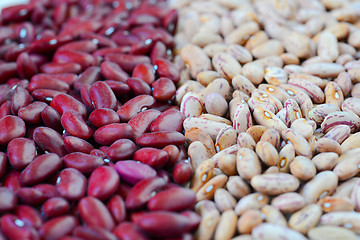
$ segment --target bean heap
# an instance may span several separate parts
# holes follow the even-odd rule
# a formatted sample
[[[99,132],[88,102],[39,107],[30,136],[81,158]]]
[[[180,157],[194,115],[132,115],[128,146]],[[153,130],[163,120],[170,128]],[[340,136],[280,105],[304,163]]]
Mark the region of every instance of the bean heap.
[[[195,237],[202,240],[249,239],[314,239],[357,239],[360,234],[360,180],[358,176],[360,167],[360,59],[360,2],[348,0],[222,0],[200,1],[171,1],[171,6],[179,9],[179,19],[175,42],[176,65],[182,73],[175,99],[186,118],[183,124],[188,145],[188,153],[194,173],[190,186],[196,193],[197,204],[195,208],[202,218]]]
[[[185,137],[182,133],[184,116],[174,104],[176,84],[180,79],[179,72],[171,61],[174,44],[174,33],[178,17],[177,11],[168,9],[166,1],[78,0],[31,0],[29,4],[6,8],[1,12],[0,45],[0,239],[18,240],[89,239],[111,240],[116,239],[192,239],[192,233],[200,223],[200,216],[192,210],[196,201],[195,191],[179,186],[191,180],[192,171],[184,145]]]

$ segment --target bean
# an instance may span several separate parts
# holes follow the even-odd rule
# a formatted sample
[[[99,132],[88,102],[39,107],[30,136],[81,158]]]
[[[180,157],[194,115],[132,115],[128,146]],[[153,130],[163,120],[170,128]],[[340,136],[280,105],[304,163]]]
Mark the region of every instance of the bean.
[[[90,196],[97,198],[101,200],[107,199],[114,194],[117,189],[120,182],[120,178],[118,174],[113,168],[106,166],[102,166],[97,168],[91,173],[91,174],[88,181],[87,191],[87,195]]]

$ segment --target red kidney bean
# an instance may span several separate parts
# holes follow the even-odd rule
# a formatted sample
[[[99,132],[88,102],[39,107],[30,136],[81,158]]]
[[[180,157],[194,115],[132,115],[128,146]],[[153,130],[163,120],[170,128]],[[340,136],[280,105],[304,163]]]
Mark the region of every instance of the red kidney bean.
[[[135,239],[140,240],[149,240],[150,238],[143,232],[141,230],[137,225],[131,222],[122,222],[124,223],[120,223],[113,231],[113,232],[119,239],[126,240],[131,240]]]
[[[148,209],[152,211],[160,210],[175,211],[181,211],[193,208],[196,201],[196,196],[194,191],[186,188],[174,187],[176,188],[170,188],[166,190],[162,191],[158,193],[150,199],[147,205]]]
[[[131,88],[132,92],[136,95],[141,95],[145,94],[149,95],[151,93],[151,89],[149,85],[144,81],[138,78],[130,78],[126,80],[126,84]]]
[[[58,239],[67,235],[70,234],[79,223],[77,219],[73,216],[67,215],[66,216],[62,216],[54,218],[50,220],[43,224],[39,230],[39,233],[41,237],[45,240]]]
[[[137,217],[136,216],[135,222],[141,229],[147,233],[157,237],[180,237],[181,235],[190,231],[194,228],[193,227],[188,220],[188,218],[178,213],[167,211],[153,211],[155,212],[144,213]]]
[[[125,203],[123,199],[120,195],[113,195],[106,205],[113,218],[117,224],[126,220],[126,210]]]
[[[10,105],[10,101],[8,100],[6,100],[2,105],[1,103],[0,110],[0,118],[1,118],[7,115],[11,115]]]
[[[82,116],[75,111],[71,110],[64,112],[61,117],[61,123],[63,127],[70,135],[86,140],[90,138],[93,134],[93,130],[88,126]]]
[[[40,124],[42,119],[41,118],[41,113],[44,109],[44,108],[48,106],[46,103],[38,101],[34,101],[28,105],[19,109],[18,114],[19,117],[23,119],[26,123],[35,125],[36,124]]]
[[[155,60],[161,58],[166,58],[167,56],[167,49],[165,45],[165,44],[160,41],[157,41],[154,45],[152,49],[150,54],[150,58],[152,63],[155,64]]]
[[[68,43],[67,43],[58,48],[57,52],[58,51],[76,51],[90,53],[95,52],[93,51],[97,50],[97,44],[94,42],[96,41],[88,40],[77,40],[79,41],[75,41]]]
[[[148,95],[139,95],[126,102],[123,106],[121,106],[117,112],[122,122],[127,122],[138,113],[149,107],[155,103],[155,99],[152,96]]]
[[[3,186],[8,188],[15,192],[23,186],[23,185],[20,180],[20,172],[16,171],[11,169],[11,170],[6,173],[4,177]]]
[[[64,138],[64,144],[67,151],[67,152],[71,153],[76,152],[86,153],[89,154],[94,148],[90,143],[80,138],[72,136],[68,136]]]
[[[122,54],[116,53],[110,53],[105,56],[105,60],[108,61],[113,62],[119,65],[124,71],[128,72],[132,72],[136,65],[143,63],[150,63],[150,61],[149,57],[141,55]]]
[[[56,188],[60,195],[66,199],[71,200],[78,200],[82,198],[85,194],[87,182],[87,180],[81,172],[73,168],[67,168],[61,171],[56,183]]]
[[[68,92],[70,88],[68,84],[65,82],[54,78],[50,78],[46,79],[44,78],[41,78],[37,79],[32,79],[28,87],[29,92],[33,92],[36,90],[42,89],[46,89],[55,90],[61,92]]]
[[[99,34],[88,32],[84,32],[86,33],[82,33],[80,36],[81,39],[88,39],[98,43],[97,44],[98,46],[103,48],[106,47],[115,47],[117,46],[115,42],[112,41],[112,40],[105,36]]]
[[[133,78],[138,78],[142,80],[149,85],[153,83],[155,80],[154,68],[153,65],[145,63],[141,64],[138,64],[134,69],[132,75]]]
[[[101,73],[100,68],[96,66],[93,66],[88,68],[83,72],[81,74],[74,82],[74,88],[79,91],[82,87],[83,85],[88,84],[90,85],[97,81],[99,81],[101,78]]]
[[[162,113],[159,111],[154,109],[150,109],[139,113],[129,120],[128,123],[132,128],[133,132],[133,139],[135,140],[142,135],[150,130],[150,127],[151,123]]]
[[[41,182],[48,178],[52,175],[62,166],[62,162],[58,155],[53,153],[48,153],[50,154],[45,154],[41,155],[33,160],[22,172],[20,176],[20,179],[23,184],[28,185],[33,185]]]
[[[50,103],[54,97],[55,98],[58,95],[63,93],[63,92],[55,90],[47,89],[37,89],[32,92],[31,95],[35,100],[42,101],[48,103]]]
[[[167,152],[169,156],[169,160],[167,166],[167,167],[171,167],[175,165],[175,164],[178,160],[180,156],[180,152],[179,148],[174,145],[169,145],[161,149]]]
[[[151,50],[152,49],[155,42],[151,39],[146,39],[132,45],[130,51],[131,54],[139,55],[144,54],[148,54]]]
[[[24,22],[24,23],[18,25],[15,29],[15,34],[19,41],[25,43],[29,43],[33,41],[35,37],[35,35],[34,26],[28,22]]]
[[[150,130],[151,132],[166,131],[173,131],[182,132],[183,128],[183,121],[185,120],[185,116],[179,111],[175,109],[169,109],[160,114],[155,121],[151,123]]]
[[[16,138],[12,140],[8,143],[7,149],[7,153],[10,165],[14,168],[17,169],[21,170],[25,168],[28,164],[32,162],[36,155],[36,148],[35,143],[33,140],[25,138]]]
[[[17,199],[16,195],[11,189],[4,187],[0,187],[0,200],[1,198],[0,205],[0,212],[10,211],[14,209],[17,203]]]
[[[114,123],[119,123],[120,121],[120,119],[116,112],[114,110],[105,108],[100,108],[93,111],[92,111],[89,117],[89,120],[91,124],[98,128],[99,128],[106,125]]]
[[[29,205],[36,206],[42,204],[46,199],[46,197],[40,191],[30,187],[22,187],[17,191],[17,195],[20,200],[24,203]]]
[[[6,214],[2,216],[1,221],[1,227],[2,231],[6,237],[10,240],[15,240],[22,239],[27,240],[40,239],[38,232],[33,227],[27,226],[26,227],[25,222],[20,219],[15,215],[11,214]]]
[[[174,34],[176,29],[178,18],[179,17],[178,13],[179,12],[174,9],[171,9],[162,19],[161,25],[162,23],[162,25],[169,33]]]
[[[103,228],[108,230],[112,230],[114,228],[115,224],[113,219],[110,213],[106,207],[101,201],[96,198],[92,197],[88,196],[90,197],[85,197],[80,200],[79,205],[80,216],[84,223],[88,226],[95,226]]]
[[[129,183],[129,184],[134,185],[140,181],[148,178],[155,177],[157,173],[156,172],[151,166],[138,162],[131,160],[127,160],[123,161],[119,161],[115,164],[115,168],[119,174],[121,178],[122,179]]]
[[[33,227],[37,229],[40,228],[43,223],[42,217],[41,216],[39,212],[35,209],[29,206],[25,205],[18,205],[15,209],[15,213],[18,218],[22,220],[25,224],[25,225]]]
[[[116,97],[115,95],[109,86],[105,83],[101,81],[97,81],[91,85],[91,87],[89,91],[89,96],[93,103],[96,109],[101,108],[105,108],[114,109],[116,105]]]
[[[0,119],[0,145],[9,143],[12,140],[19,137],[24,137],[26,129],[24,121],[20,118],[16,116],[9,115]]]
[[[50,81],[53,79],[59,80],[66,83],[71,86],[72,86],[74,82],[78,79],[78,76],[76,74],[70,73],[41,73],[35,75],[31,78],[31,82],[35,82],[38,81],[43,83],[45,87],[43,88],[46,88],[46,82]]]
[[[103,126],[97,129],[94,134],[94,138],[96,142],[102,145],[108,145],[112,144],[117,140],[119,139],[132,138],[132,128],[129,124],[123,123],[114,123]]]
[[[105,61],[100,65],[101,73],[105,78],[106,79],[118,81],[126,83],[125,82],[129,76],[119,65],[113,62],[109,61]]]
[[[173,98],[174,95],[176,91],[176,87],[172,80],[166,77],[162,77],[158,79],[153,83],[152,84],[153,90],[152,94],[154,98],[158,101],[167,101]]]
[[[54,197],[59,197],[60,195],[57,191],[55,186],[51,184],[46,184],[47,183],[43,184],[39,184],[31,187],[41,192],[46,199],[48,199]]]
[[[101,166],[105,163],[102,157],[87,154],[78,152],[74,152],[66,155],[63,158],[63,160],[65,167],[69,168],[73,168],[83,173],[84,174],[88,174],[92,172],[96,169]]]
[[[49,106],[46,106],[41,113],[41,118],[45,125],[46,126],[53,129],[58,132],[62,131],[63,129],[62,125],[61,124],[61,117],[59,113],[53,108]]]
[[[1,152],[0,153],[0,179],[3,175],[4,176],[5,173],[7,169],[7,160],[8,162],[7,155],[5,153]]]
[[[169,159],[167,152],[159,149],[149,147],[145,147],[136,151],[133,157],[134,161],[139,161],[152,167],[156,169],[162,168],[162,167],[166,165]]]
[[[36,65],[37,69],[38,69],[44,64],[45,64],[50,60],[48,56],[46,56],[39,54],[33,53],[29,55],[32,62]]]
[[[10,106],[11,112],[15,115],[17,115],[19,109],[28,105],[31,103],[31,96],[28,91],[21,86],[16,86],[12,93]]]
[[[181,145],[185,143],[185,137],[181,133],[174,131],[164,131],[160,132],[146,133],[138,138],[137,137],[136,143],[141,146],[145,147],[149,147],[162,148],[168,145],[177,145],[175,146]]]
[[[84,239],[72,236],[65,236],[59,239],[60,240],[82,240]]]
[[[180,74],[173,63],[166,59],[156,59],[153,64],[157,66],[156,70],[157,74],[161,77],[166,77],[170,79],[175,83],[180,81]]]
[[[85,69],[91,66],[95,65],[95,58],[91,55],[87,53],[71,50],[57,50],[53,57],[53,62],[60,63],[64,63],[73,62],[77,63],[81,65],[82,69]]]
[[[162,178],[157,177],[153,177],[151,178],[145,179],[139,182],[135,185],[133,187],[130,191],[126,199],[125,204],[126,208],[132,210],[138,209],[144,206],[145,206],[152,196],[151,196],[153,192],[165,186],[166,185],[166,181]]]
[[[130,53],[131,46],[119,46],[117,47],[112,47],[102,48],[92,53],[93,56],[96,57],[103,57],[108,54],[111,53]]]
[[[53,98],[50,104],[51,107],[58,111],[61,116],[64,112],[71,110],[73,110],[77,112],[82,116],[85,117],[87,113],[87,112],[86,108],[84,104],[77,100],[73,97],[67,94],[59,94]]]
[[[11,87],[7,84],[1,84],[0,87],[0,102],[2,105],[5,101],[10,100],[12,92],[12,91]],[[2,66],[1,64],[0,66]]]
[[[189,161],[187,160],[183,160],[179,162],[175,165],[175,166],[172,173],[173,173],[173,177],[174,181],[175,182],[181,185],[186,183],[191,179],[193,172],[192,167]]]
[[[65,148],[64,142],[62,137],[59,133],[52,129],[47,127],[39,127],[34,130],[33,134],[33,138],[36,143],[39,147],[45,151],[58,154],[60,157],[64,156],[67,152]]]
[[[107,149],[106,153],[110,158],[112,161],[116,161],[121,160],[128,159],[133,155],[136,150],[136,146],[131,140],[127,139],[121,139],[116,141]]]
[[[117,33],[113,34],[111,38],[117,45],[122,46],[130,46],[130,45],[138,43],[141,40],[140,37],[137,36],[133,34],[125,33],[122,31],[118,31]]]
[[[18,56],[22,53],[27,51],[28,49],[28,44],[18,44],[11,48],[5,53],[4,60],[8,62],[12,62],[17,60]]]
[[[30,79],[33,75],[35,75],[38,71],[37,67],[31,59],[28,53],[24,52],[22,52],[17,58],[17,69],[18,75],[22,78]]]
[[[47,218],[51,218],[59,216],[64,215],[68,212],[70,208],[70,204],[69,203],[66,199],[59,197],[54,197],[45,201],[41,208],[41,211],[43,215]]]
[[[118,174],[113,168],[106,166],[101,166],[92,172],[89,178],[87,190],[87,195],[90,196],[95,197],[101,200],[103,200],[107,199],[112,195],[114,194],[117,189],[120,182],[120,178]]]
[[[2,63],[0,66],[0,83],[4,83],[5,81],[9,79],[17,76],[17,66],[16,62],[12,62],[8,63]]]
[[[89,96],[91,86],[89,84],[85,84],[81,87],[80,92],[80,94],[82,101],[86,107],[87,109],[91,111],[95,109],[94,105],[90,98],[90,94]]]
[[[119,81],[111,80],[105,80],[104,83],[106,83],[111,89],[115,95],[115,96],[119,98],[123,95],[130,92],[131,90],[131,88],[125,83]]]
[[[113,233],[106,229],[95,226],[87,227],[83,226],[79,226],[75,228],[73,232],[73,235],[82,239],[83,240],[117,240],[117,238]]]
[[[70,73],[79,74],[81,71],[81,65],[80,65],[76,63],[68,62],[70,63],[47,63],[41,66],[40,71],[44,73],[52,74],[63,73]]]

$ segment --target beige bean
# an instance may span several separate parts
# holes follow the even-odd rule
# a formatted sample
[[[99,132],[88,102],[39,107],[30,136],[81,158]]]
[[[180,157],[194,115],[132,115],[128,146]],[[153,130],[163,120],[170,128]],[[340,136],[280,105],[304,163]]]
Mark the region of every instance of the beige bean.
[[[271,174],[261,175],[257,175],[252,178],[251,181],[251,185],[255,190],[264,194],[275,195],[277,195],[283,193],[295,191],[299,186],[300,182],[297,178],[290,174],[284,173],[273,173]]]
[[[243,234],[238,236],[237,236],[231,239],[232,240],[252,240],[252,238],[250,234]]]
[[[305,80],[309,81],[317,86],[322,89],[324,89],[326,85],[326,82],[322,79],[318,77],[312,75],[301,73],[292,73],[294,74],[290,74],[289,79],[298,79]]]
[[[281,84],[280,87],[284,89],[288,94],[291,98],[295,99],[299,105],[301,109],[302,114],[307,120],[308,116],[308,112],[313,108],[313,103],[308,94],[302,89],[293,85],[287,84]]]
[[[243,92],[250,96],[252,92],[255,88],[254,84],[247,78],[245,76],[241,75],[237,75],[232,78],[232,85],[236,91],[237,90],[238,90]]]
[[[231,82],[231,79],[238,74],[241,74],[242,70],[242,68],[240,64],[233,56],[228,53],[224,52],[218,52],[217,54],[216,52],[212,58],[212,64],[218,73],[224,78]]]
[[[246,148],[239,148],[237,154],[236,162],[238,174],[244,179],[246,180],[250,180],[255,176],[261,173],[261,166],[259,158],[253,150]]]
[[[347,139],[350,135],[350,131],[351,131],[349,126],[347,125],[339,125],[328,131],[324,136],[324,138],[328,138],[334,140],[340,144]]]
[[[269,203],[269,197],[266,195],[260,193],[254,192],[256,193],[251,193],[245,196],[239,200],[235,207],[235,213],[238,215],[242,215],[246,210],[253,209],[260,209],[264,206]]]
[[[357,182],[354,187],[352,191],[351,196],[350,195],[352,203],[356,205],[355,206],[356,211],[359,211],[360,209],[360,182]]]
[[[239,176],[230,176],[227,183],[226,182],[226,187],[229,192],[233,196],[238,199],[239,199],[249,194],[250,193],[250,189],[247,183]]]
[[[220,219],[220,214],[215,205],[214,202],[208,200],[204,200],[198,202],[195,207],[196,212],[198,212],[201,216],[201,221],[195,235],[195,238],[199,240],[208,240],[212,239],[217,225]]]
[[[319,105],[318,105],[309,111],[308,116],[309,114],[309,118],[317,123],[322,123],[326,116],[331,113],[334,112],[336,112],[340,110],[336,105],[330,104],[321,104]]]
[[[284,89],[273,85],[265,84],[260,84],[257,88],[266,92],[271,95],[275,96],[278,99],[283,103],[289,98],[290,98],[290,96]]]
[[[312,153],[311,148],[309,144],[305,138],[300,134],[296,131],[292,129],[286,129],[281,132],[281,135],[284,141],[286,141],[291,142],[294,147],[295,151],[296,154],[310,158],[312,157]]]
[[[251,62],[244,64],[242,70],[242,74],[251,81],[254,85],[258,85],[263,81],[264,75],[264,67],[261,66],[261,64],[253,62]]]
[[[269,39],[268,35],[263,31],[258,31],[258,32],[251,36],[247,42],[246,41],[245,47],[249,50],[251,50],[257,46],[265,42]]]
[[[308,237],[312,240],[324,240],[322,239],[333,240],[343,239],[352,240],[356,240],[357,238],[356,234],[350,230],[343,227],[333,226],[328,225],[330,226],[318,226],[309,230],[308,235]]]
[[[341,144],[342,153],[344,153],[346,152],[360,147],[360,133],[356,133],[351,135]]]
[[[196,79],[197,81],[205,87],[207,86],[214,80],[221,77],[221,76],[218,72],[214,71],[207,70],[209,71],[204,71],[197,74]]]
[[[270,104],[275,108],[275,112],[277,112],[284,108],[282,103],[276,96],[269,94],[263,90],[255,89],[254,91],[253,89],[251,96],[260,99],[258,100],[264,101]]]
[[[313,162],[309,159],[305,157],[301,156],[298,156],[294,158],[294,160],[290,163],[289,167],[290,169],[290,173],[297,177],[299,179],[305,181],[312,179],[316,174],[316,168]]]
[[[186,129],[185,134],[186,142],[187,140],[188,144],[191,144],[192,142],[199,141],[206,147],[210,154],[210,156],[212,156],[216,153],[214,145],[214,141],[212,139],[207,133],[200,129],[196,127],[192,127],[194,128],[190,128]]]
[[[360,178],[356,177],[352,178],[349,178],[351,179],[345,181],[338,186],[335,191],[333,195],[331,196],[336,197],[345,197],[350,199],[351,198],[351,194],[355,186],[360,180]]]
[[[180,107],[180,111],[186,116],[184,117],[199,117],[201,114],[203,110],[203,103],[201,99],[197,93],[189,92],[187,93],[186,93],[182,99]]]
[[[312,158],[312,162],[314,163],[317,170],[318,171],[322,171],[331,170],[336,166],[337,162],[338,154],[337,154],[333,152],[326,152],[318,154]]]
[[[240,148],[248,148],[252,150],[255,150],[256,144],[254,140],[251,135],[246,132],[240,132],[238,135],[237,140],[237,144],[238,144]]]
[[[294,64],[295,65],[299,65],[300,61],[298,57],[293,54],[289,53],[284,53],[280,55],[280,56],[284,63],[284,65],[290,65]]]
[[[223,173],[229,176],[236,175],[237,171],[236,164],[236,155],[234,154],[225,154],[220,157],[219,156],[218,166]]]
[[[289,192],[287,193],[283,193],[272,199],[271,204],[274,207],[280,210],[281,212],[286,213],[292,213],[300,209],[305,206],[305,202],[303,197],[298,193],[294,192]]]
[[[343,96],[347,96],[350,92],[353,86],[350,75],[347,72],[343,72],[338,75],[338,76],[335,80],[335,81],[338,85],[342,91],[343,92]]]
[[[239,104],[235,110],[233,118],[233,128],[238,132],[244,132],[252,126],[253,126],[253,122],[250,110],[247,104]]]
[[[298,104],[294,99],[290,98],[284,102],[285,114],[285,122],[286,126],[290,127],[295,120],[298,120],[302,118],[302,114],[300,108]]]
[[[190,68],[191,77],[196,78],[197,74],[203,71],[210,70],[211,68],[211,62],[209,58],[203,50],[199,47],[193,44],[187,44],[181,49],[180,53],[183,60]]]
[[[251,96],[247,102],[247,103],[251,111],[255,111],[253,110],[257,107],[260,107],[266,109],[275,114],[276,114],[277,110],[275,106],[271,103],[265,99],[261,97],[257,97]]]
[[[320,87],[309,81],[304,79],[291,78],[290,80],[289,78],[288,84],[295,86],[301,89],[307,93],[313,101],[315,103],[323,103],[325,98],[325,96],[323,92]]]
[[[298,57],[301,58],[306,58],[310,56],[311,56],[311,39],[305,35],[294,31],[291,32],[291,33],[286,36],[283,43],[285,48],[287,52],[293,54]]]
[[[295,156],[295,150],[294,146],[290,143],[288,143],[280,150],[279,155],[279,160],[277,166],[280,172],[289,172],[289,167],[290,163],[294,160]]]
[[[179,106],[181,102],[183,97],[186,93],[191,92],[197,93],[204,89],[204,85],[203,87],[199,82],[191,80],[187,80],[186,82],[177,89],[175,99]]]
[[[285,65],[286,63],[284,59],[283,62],[284,60],[284,63],[285,67],[284,65],[283,70],[289,74],[294,74],[301,73],[302,71],[302,66],[293,64]],[[282,56],[281,59],[283,59]]]
[[[276,240],[280,239],[285,240],[305,240],[308,238],[306,238],[300,233],[289,228],[285,226],[282,226],[269,223],[262,223],[253,229],[252,234],[252,238],[258,240]]]
[[[340,197],[328,196],[324,198],[319,200],[318,203],[322,208],[323,212],[343,211],[352,211],[355,209],[355,205],[349,198],[345,197]]]
[[[252,61],[253,59],[253,58],[249,50],[246,48],[240,45],[236,44],[230,44],[227,48],[227,52],[231,55],[238,61],[242,64],[244,64]]]
[[[338,42],[336,36],[329,31],[323,31],[320,35],[318,39],[317,46],[317,54],[320,56],[328,58],[332,60],[333,61],[335,61],[339,55]]]
[[[344,101],[343,102],[341,106],[341,109],[344,111],[352,112],[359,116],[360,116],[360,98],[353,97],[349,97],[351,98],[348,98]]]
[[[317,76],[323,78],[328,78],[337,77],[340,73],[344,71],[344,67],[341,65],[334,63],[312,63],[314,64],[309,64],[303,67],[303,72],[309,74]]]
[[[267,128],[263,126],[260,125],[256,125],[251,127],[245,132],[247,133],[252,137],[255,142],[258,142],[261,138],[262,134],[265,132]]]
[[[336,112],[332,112],[327,115],[321,125],[321,129],[323,130],[324,134],[333,128],[338,125],[347,125],[351,128],[351,132],[355,132],[359,129],[360,125],[360,117],[355,114],[351,112],[338,111]]]
[[[279,56],[284,52],[284,48],[282,43],[280,41],[275,39],[270,39],[272,40],[269,40],[260,44],[251,50],[252,55],[257,59],[275,55]]]
[[[233,210],[235,207],[237,202],[233,196],[226,190],[224,188],[220,188],[216,190],[214,194],[214,201],[216,205],[220,212],[224,212],[227,210]]]
[[[360,83],[358,83],[354,85],[351,89],[351,95],[352,97],[356,97],[360,98]]]
[[[224,99],[228,99],[231,95],[231,90],[230,85],[227,80],[222,78],[218,78],[218,79],[213,80],[207,87],[200,92],[199,92],[201,100],[203,101],[205,100],[208,94],[215,92],[221,95]]]
[[[336,174],[334,172],[330,171],[324,171],[319,173],[313,178],[304,185],[300,192],[300,193],[304,198],[306,203],[314,203],[320,199],[324,198],[324,197],[332,194],[335,190],[337,186],[338,182],[338,178]]]
[[[340,87],[337,83],[333,82],[329,82],[326,86],[324,91],[325,95],[325,103],[329,104],[333,104],[339,107],[340,107],[344,100],[344,96],[342,91]]]
[[[342,54],[337,58],[335,63],[342,65],[344,65],[349,62],[354,60],[354,58],[351,54],[347,53],[343,54]]]
[[[356,49],[354,47],[347,43],[341,42],[338,43],[339,47],[339,54],[351,54],[349,55],[354,56],[356,52]]]
[[[282,226],[287,226],[287,222],[283,214],[276,208],[270,205],[266,205],[261,208],[262,215],[263,214],[265,219],[264,220],[265,222]]]
[[[203,49],[203,50],[211,59],[215,54],[226,51],[227,47],[226,44],[218,42],[219,43],[213,43],[206,45]]]
[[[211,200],[213,197],[215,192],[218,188],[222,188],[225,185],[228,178],[226,175],[218,175],[214,177],[207,182],[197,191],[196,196],[197,201],[206,200]]]
[[[269,67],[277,67],[282,68],[284,64],[280,56],[270,56],[266,57],[253,61],[253,63],[261,65],[263,69],[265,69]]]
[[[340,212],[333,212],[327,213],[322,216],[321,215],[320,221],[321,225],[329,225],[345,227],[346,228],[353,231],[358,234],[360,233],[360,213],[358,212],[338,211]]]
[[[257,23],[255,22],[248,22],[244,24],[243,24],[237,28],[236,28],[226,36],[225,37],[224,39],[225,43],[230,44],[236,44],[243,45],[249,38],[252,35],[259,31],[259,27]]]
[[[278,131],[280,132],[286,129],[287,128],[285,124],[273,113],[270,111],[262,107],[258,106],[254,108],[253,115],[254,118],[257,123],[262,125],[266,127],[267,128],[273,128]]]
[[[214,237],[214,240],[230,240],[234,235],[236,231],[237,216],[233,210],[227,210],[221,214],[220,220],[216,229]]]
[[[204,47],[212,43],[221,43],[223,40],[221,36],[212,32],[206,31],[200,31],[193,36],[191,40],[192,43],[200,47]]]
[[[207,182],[212,178],[214,177],[214,163],[209,159],[204,161],[196,168],[193,169],[195,169],[195,173],[192,178],[190,185],[190,188],[196,192]]]
[[[291,216],[289,220],[289,227],[301,233],[306,234],[309,230],[317,225],[319,221],[322,214],[322,210],[320,206],[316,204],[309,204],[293,214]]]
[[[278,162],[279,157],[278,152],[274,146],[269,142],[263,141],[258,141],[256,145],[256,154],[259,156],[260,160],[268,166],[276,166],[276,165]]]
[[[213,156],[212,155],[211,161],[213,161],[215,165],[215,167],[217,167],[221,157],[224,155],[230,154],[235,155],[237,154],[238,150],[238,145],[236,144],[232,146],[222,150],[217,153]]]
[[[288,74],[282,69],[278,67],[269,67],[265,69],[264,79],[265,77],[265,79],[268,83],[276,86],[282,83],[287,83],[288,78]]]
[[[326,138],[325,137],[316,141],[315,147],[316,147],[317,152],[321,153],[324,152],[334,152],[340,155],[342,153],[342,149],[340,145],[337,141],[333,140],[334,139]]]
[[[276,149],[279,149],[280,147],[280,134],[275,129],[269,128],[271,129],[267,129],[262,135],[260,139],[260,141],[263,141],[268,142],[273,145]]]
[[[185,131],[187,130],[195,127],[200,129],[206,133],[215,141],[218,134],[222,128],[228,126],[227,124],[223,123],[216,122],[211,120],[204,119],[192,117],[189,117],[184,120],[183,124]]]
[[[239,218],[237,224],[237,228],[239,233],[242,234],[251,234],[253,228],[257,226],[263,222],[262,215],[261,211],[256,209],[248,209],[250,210],[246,210]]]
[[[227,114],[228,110],[228,104],[226,100],[219,94],[214,92],[209,94],[208,94],[204,102],[204,104],[206,111],[210,114],[212,114],[218,116],[224,116]]]
[[[218,152],[224,149],[232,146],[236,144],[237,142],[237,131],[232,127],[230,126],[228,126],[221,129],[216,138],[215,145],[216,151]]]
[[[292,122],[290,127],[299,133],[307,140],[309,140],[312,135],[313,137],[313,134],[316,129],[316,124],[314,121],[310,120],[305,120],[304,118],[301,118],[297,119]]]
[[[195,141],[191,143],[188,148],[188,155],[190,159],[190,162],[193,168],[194,169],[195,169],[203,162],[208,159],[212,156],[210,152],[201,141]]]
[[[232,122],[226,118],[207,113],[205,113],[201,115],[200,114],[199,119],[204,119],[220,123],[224,123],[228,125],[232,125]]]

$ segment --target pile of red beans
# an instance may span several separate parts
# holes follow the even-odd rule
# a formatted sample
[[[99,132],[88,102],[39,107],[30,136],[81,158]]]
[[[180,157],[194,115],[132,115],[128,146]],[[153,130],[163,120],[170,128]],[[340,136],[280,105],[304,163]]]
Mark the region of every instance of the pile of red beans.
[[[200,222],[200,217],[192,211],[196,199],[193,191],[181,186],[188,182],[192,174],[192,169],[187,159],[182,125],[184,117],[174,105],[174,95],[181,76],[172,62],[173,35],[177,21],[177,11],[168,9],[165,1],[107,0],[31,0],[29,4],[6,8],[1,12],[0,45],[0,240],[73,239],[138,239],[192,239],[192,233]]]

